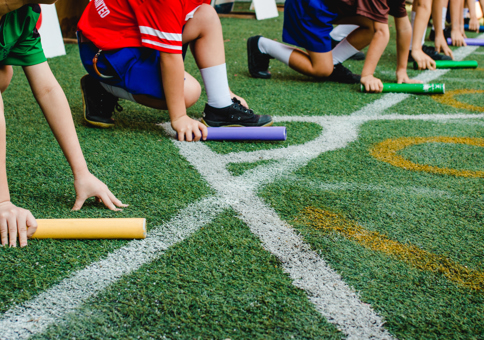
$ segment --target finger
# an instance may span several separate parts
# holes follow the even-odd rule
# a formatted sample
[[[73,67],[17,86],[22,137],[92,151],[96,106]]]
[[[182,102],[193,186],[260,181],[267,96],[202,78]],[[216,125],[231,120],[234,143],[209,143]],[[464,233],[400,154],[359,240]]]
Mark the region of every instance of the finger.
[[[0,228],[1,242],[2,246],[3,246],[7,245],[8,241],[8,231],[7,222],[5,218],[1,218],[0,221]]]
[[[105,206],[111,210],[116,211],[123,211],[120,209],[116,208],[116,207],[109,198],[107,194],[105,193],[104,193],[101,195],[100,196]]]
[[[185,134],[186,134],[186,141],[188,142],[192,142],[193,140],[193,133],[190,128]]]
[[[126,207],[130,206],[128,204],[124,204],[118,199],[117,198],[111,191],[108,191],[108,196],[111,201],[115,206],[120,207]]]
[[[71,211],[77,211],[81,209],[86,199],[86,198],[77,197],[74,205]]]
[[[434,70],[436,69],[436,62],[434,60],[430,60],[429,63],[431,69]]]
[[[25,247],[27,244],[27,234],[26,219],[26,215],[22,214],[20,214],[17,218],[17,222],[18,236],[20,247]]]
[[[204,124],[200,123],[199,124],[199,128],[201,131],[202,135],[202,139],[205,141],[207,139],[208,135],[208,130],[206,126]]]
[[[194,129],[194,134],[193,132],[194,137],[194,141],[196,142],[200,141],[200,140],[202,136],[202,135],[199,129],[198,130],[198,125],[197,128]]]
[[[27,231],[27,238],[31,238],[36,231],[38,226],[37,222],[31,212],[29,211],[27,215],[26,222],[28,228]]]
[[[185,132],[183,131],[179,131],[178,134],[178,141],[184,141],[185,139]]]
[[[7,220],[8,227],[9,233],[9,246],[12,247],[16,247],[17,237],[17,222],[15,216],[9,216]]]

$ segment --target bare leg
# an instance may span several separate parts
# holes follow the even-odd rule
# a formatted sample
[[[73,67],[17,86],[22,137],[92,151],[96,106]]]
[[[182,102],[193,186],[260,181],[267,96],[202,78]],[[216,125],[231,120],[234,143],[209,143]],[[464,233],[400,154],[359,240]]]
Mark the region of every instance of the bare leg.
[[[1,93],[5,92],[11,81],[13,74],[13,70],[12,66],[8,65],[3,65],[5,66],[0,66],[0,91]]]

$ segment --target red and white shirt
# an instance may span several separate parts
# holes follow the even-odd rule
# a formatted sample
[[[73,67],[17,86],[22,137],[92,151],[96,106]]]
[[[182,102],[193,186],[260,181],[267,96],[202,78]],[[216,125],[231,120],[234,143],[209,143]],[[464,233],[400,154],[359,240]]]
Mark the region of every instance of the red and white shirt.
[[[88,5],[79,21],[78,28],[83,34],[88,39],[101,49],[108,50],[130,47],[146,47],[169,53],[182,54],[182,35],[183,27],[199,6],[205,3],[210,4],[211,0],[92,0]]]

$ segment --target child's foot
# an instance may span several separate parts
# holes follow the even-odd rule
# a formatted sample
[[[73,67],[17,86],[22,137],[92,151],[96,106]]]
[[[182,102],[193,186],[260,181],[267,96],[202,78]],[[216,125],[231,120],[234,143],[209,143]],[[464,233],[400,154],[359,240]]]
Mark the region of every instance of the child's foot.
[[[203,114],[202,123],[211,127],[220,127],[224,126],[229,127],[239,127],[244,126],[248,127],[265,126],[269,126],[273,124],[271,116],[267,115],[257,115],[251,110],[241,105],[240,101],[235,98],[232,98],[233,104],[223,108],[215,108],[207,104],[205,106]]]
[[[81,80],[81,87],[83,102],[84,119],[91,125],[103,128],[114,127],[114,121],[112,118],[115,108],[119,111],[123,109],[118,103],[118,98],[107,92],[98,80],[95,79],[89,75],[85,75]]]
[[[361,77],[361,76],[353,73],[348,69],[341,64],[339,64],[334,65],[333,73],[325,79],[329,81],[350,84],[355,84],[360,83]]]
[[[257,78],[267,79],[271,78],[271,73],[268,71],[270,59],[273,58],[269,55],[261,52],[258,46],[258,42],[261,37],[260,35],[251,37],[247,40],[247,44],[248,64],[249,72],[252,77]]]

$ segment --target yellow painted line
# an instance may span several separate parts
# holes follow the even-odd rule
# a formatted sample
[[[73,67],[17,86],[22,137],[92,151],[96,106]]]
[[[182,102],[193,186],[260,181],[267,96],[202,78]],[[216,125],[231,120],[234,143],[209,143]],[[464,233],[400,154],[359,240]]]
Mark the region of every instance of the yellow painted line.
[[[478,106],[461,102],[455,99],[455,96],[459,95],[468,94],[473,94],[484,93],[484,90],[469,90],[463,89],[461,90],[454,90],[448,91],[444,94],[440,95],[432,95],[432,98],[436,101],[442,104],[451,106],[459,109],[463,109],[473,111],[484,112],[484,106]]]
[[[407,170],[428,172],[431,173],[446,175],[451,175],[459,177],[478,178],[484,178],[484,171],[460,170],[459,169],[443,168],[422,164],[418,164],[410,161],[398,155],[398,151],[411,146],[426,143],[442,143],[463,144],[484,147],[484,138],[450,137],[404,137],[402,138],[386,140],[378,144],[370,150],[372,156],[379,160]]]
[[[344,216],[312,207],[307,207],[302,214],[302,218],[297,220],[317,230],[337,232],[349,240],[353,241],[370,250],[377,251],[396,258],[417,269],[444,275],[449,280],[461,286],[474,290],[484,290],[484,273],[468,268],[457,263],[448,258],[425,251],[411,244],[404,244],[390,239],[386,236],[373,231],[366,230],[360,225],[354,221],[348,220]]]

